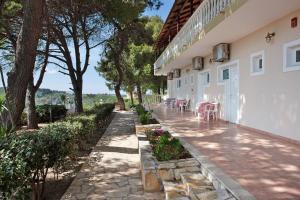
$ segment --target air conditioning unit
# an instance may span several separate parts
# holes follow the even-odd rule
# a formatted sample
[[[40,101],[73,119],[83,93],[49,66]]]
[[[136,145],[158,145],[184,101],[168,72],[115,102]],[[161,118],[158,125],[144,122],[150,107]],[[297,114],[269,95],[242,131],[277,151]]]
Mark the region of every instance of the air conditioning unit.
[[[219,44],[215,46],[214,45],[213,52],[213,61],[216,62],[222,62],[226,61],[230,59],[230,45],[226,43],[221,43]]]
[[[180,78],[181,74],[181,70],[179,69],[174,69],[174,78]]]
[[[203,70],[204,68],[204,58],[199,56],[198,57],[194,57],[192,60],[192,66],[193,70]]]
[[[167,79],[169,80],[173,80],[173,72],[169,72],[167,75]]]

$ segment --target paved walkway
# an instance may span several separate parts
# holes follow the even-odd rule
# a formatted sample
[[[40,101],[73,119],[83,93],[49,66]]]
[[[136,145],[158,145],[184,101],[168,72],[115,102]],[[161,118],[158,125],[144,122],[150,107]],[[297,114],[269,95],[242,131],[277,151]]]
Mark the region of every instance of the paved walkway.
[[[155,106],[151,108],[164,125],[169,127],[173,131],[177,133],[182,138],[206,156],[227,174],[237,181],[247,190],[260,200],[300,200],[300,145],[295,144],[276,137],[273,137],[245,129],[233,124],[227,123],[220,121],[209,123],[198,119],[190,112],[182,113],[169,109],[164,106]]]
[[[117,112],[109,127],[90,155],[89,161],[84,165],[76,177],[67,191],[62,198],[62,200],[72,199],[73,200],[80,200],[82,199],[95,200],[159,200],[163,199],[163,194],[149,193],[144,193],[142,185],[139,166],[138,143],[135,133],[132,113],[128,112]]]

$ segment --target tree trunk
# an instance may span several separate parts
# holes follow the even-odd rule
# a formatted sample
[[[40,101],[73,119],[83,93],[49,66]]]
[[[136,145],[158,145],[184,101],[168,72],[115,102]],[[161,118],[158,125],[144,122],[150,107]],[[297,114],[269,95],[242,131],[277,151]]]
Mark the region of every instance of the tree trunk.
[[[75,100],[74,98],[75,104],[75,112],[78,113],[82,113],[83,111],[83,105],[82,90],[82,78],[80,81],[78,78],[76,86],[73,86],[74,90]]]
[[[115,94],[117,98],[120,109],[119,107],[120,110],[125,110],[125,103],[123,98],[120,92],[120,85],[116,85],[114,89],[115,89]]]
[[[142,93],[140,84],[137,84],[137,90],[138,100],[139,104],[142,104],[143,100],[142,99]]]
[[[9,111],[11,115],[13,128],[17,127],[20,123],[21,115],[24,109],[25,105],[26,90],[28,85],[29,80],[34,68],[35,61],[36,55],[36,51],[41,30],[42,26],[42,19],[44,7],[44,0],[25,0],[24,3],[24,7],[23,24],[19,33],[17,43],[15,61],[14,65],[12,69],[8,74],[8,81],[6,98],[8,102]]]
[[[128,93],[130,93],[131,104],[134,105],[133,91],[132,90]]]
[[[27,128],[30,129],[38,129],[38,122],[36,110],[35,99],[36,90],[34,86],[34,82],[33,77],[32,75],[28,84],[27,91],[26,99],[27,97]]]

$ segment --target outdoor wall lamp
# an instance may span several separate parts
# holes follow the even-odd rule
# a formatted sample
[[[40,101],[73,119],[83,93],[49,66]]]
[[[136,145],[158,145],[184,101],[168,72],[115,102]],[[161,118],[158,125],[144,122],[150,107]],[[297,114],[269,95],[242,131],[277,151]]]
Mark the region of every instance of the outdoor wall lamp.
[[[265,38],[267,43],[270,43],[272,39],[275,35],[275,32],[270,33],[268,32]]]

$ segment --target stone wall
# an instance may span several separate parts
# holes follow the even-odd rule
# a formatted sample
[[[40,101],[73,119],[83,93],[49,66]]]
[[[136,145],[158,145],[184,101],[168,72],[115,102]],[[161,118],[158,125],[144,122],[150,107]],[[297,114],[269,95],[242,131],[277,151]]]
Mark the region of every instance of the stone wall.
[[[157,160],[154,156],[149,142],[145,134],[141,132],[136,132],[139,140],[139,152],[141,163],[142,180],[145,192],[156,192],[162,190],[162,181],[169,181],[180,180],[180,174],[187,172],[200,172],[200,165],[198,161],[194,158],[166,161],[161,162]]]

